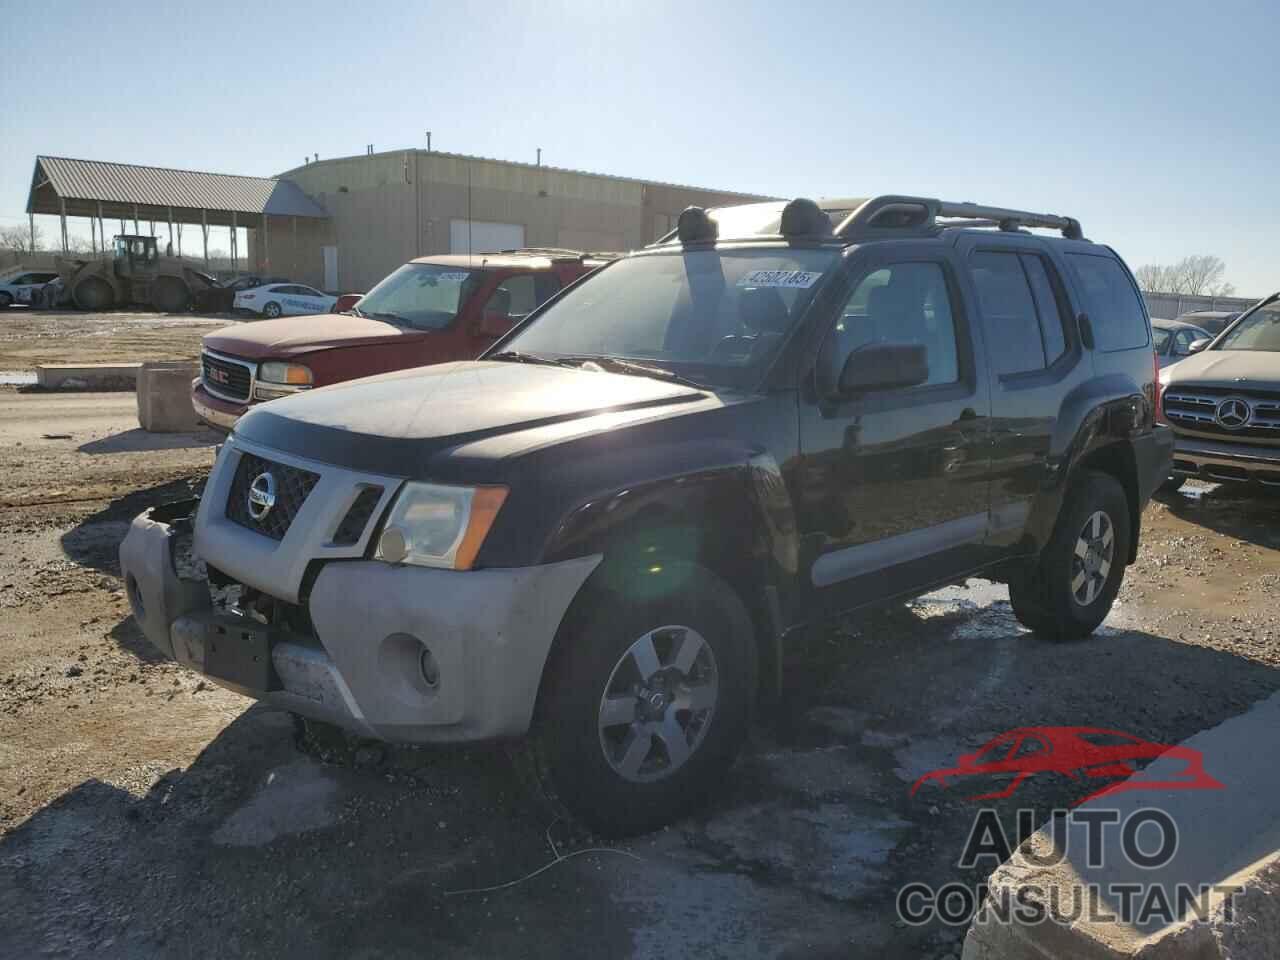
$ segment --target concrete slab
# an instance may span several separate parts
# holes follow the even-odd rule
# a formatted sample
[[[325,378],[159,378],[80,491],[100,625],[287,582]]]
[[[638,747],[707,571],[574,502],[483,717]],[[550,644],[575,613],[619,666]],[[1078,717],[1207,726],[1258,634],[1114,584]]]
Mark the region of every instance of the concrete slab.
[[[201,424],[191,404],[191,383],[199,371],[194,361],[158,361],[143,363],[138,374],[136,392],[139,424],[147,431],[157,433],[185,433],[201,429]]]
[[[1077,807],[1072,814],[1045,826],[992,875],[987,904],[1028,902],[1039,905],[1051,919],[1035,922],[1035,910],[1009,919],[997,917],[998,909],[980,913],[966,937],[963,960],[1046,960],[1050,958],[1242,960],[1280,957],[1280,785],[1280,764],[1275,763],[1280,737],[1280,693],[1239,715],[1180,744],[1201,754],[1204,772],[1221,783],[1221,789],[1129,789],[1100,796]],[[1186,778],[1189,754],[1164,754],[1125,783],[1167,783]],[[1148,811],[1164,812],[1177,830],[1171,857],[1158,856],[1162,840],[1172,833],[1157,826]],[[1088,817],[1114,817],[1116,825],[1101,830],[1102,842],[1091,856]],[[1146,824],[1133,832],[1141,857],[1123,843],[1124,827],[1136,813]]]
[[[114,390],[126,390],[135,388],[140,363],[88,363],[76,364],[41,365],[35,367],[37,385],[49,389]]]

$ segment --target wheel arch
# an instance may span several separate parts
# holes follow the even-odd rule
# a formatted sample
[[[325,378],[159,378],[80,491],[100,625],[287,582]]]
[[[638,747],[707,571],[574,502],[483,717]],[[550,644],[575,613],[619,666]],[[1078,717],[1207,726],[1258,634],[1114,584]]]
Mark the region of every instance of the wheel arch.
[[[759,693],[767,697],[775,695],[781,667],[781,638],[787,622],[786,606],[796,567],[797,548],[794,519],[780,471],[771,457],[761,456],[731,468],[723,467],[656,481],[591,501],[561,523],[547,554],[548,559],[599,552],[605,558],[579,590],[562,621],[547,658],[549,664],[572,627],[578,611],[602,594],[620,598],[637,590],[679,590],[683,570],[701,568],[724,582],[744,604],[753,628]]]

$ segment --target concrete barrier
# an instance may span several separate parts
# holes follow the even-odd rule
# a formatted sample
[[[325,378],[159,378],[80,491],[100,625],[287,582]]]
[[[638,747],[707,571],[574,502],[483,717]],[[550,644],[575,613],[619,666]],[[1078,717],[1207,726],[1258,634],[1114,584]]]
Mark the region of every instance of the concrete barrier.
[[[51,389],[71,389],[105,391],[135,389],[140,363],[92,363],[68,365],[40,365],[35,367],[38,386]]]
[[[139,424],[149,432],[191,432],[203,428],[191,405],[191,381],[198,375],[195,361],[163,361],[143,363],[138,374],[136,392]]]
[[[1280,697],[1278,693],[1247,712],[1178,745],[1200,752],[1205,774],[1222,784],[1220,788],[1127,790],[1098,797],[1078,806],[1070,816],[1044,826],[991,876],[989,896],[966,937],[962,960],[1228,960],[1258,960],[1280,958],[1280,765],[1275,759],[1280,748]],[[1188,753],[1162,755],[1127,782],[1188,783]],[[1156,828],[1148,811],[1163,811],[1177,828],[1173,855],[1142,861],[1170,831]],[[1114,817],[1116,824],[1101,830],[1102,844],[1090,855],[1088,817]],[[1146,833],[1134,832],[1141,855],[1135,860],[1122,840],[1129,820],[1143,820]],[[1021,916],[1001,916],[996,903],[1031,904]],[[1037,921],[1037,905],[1048,918]]]

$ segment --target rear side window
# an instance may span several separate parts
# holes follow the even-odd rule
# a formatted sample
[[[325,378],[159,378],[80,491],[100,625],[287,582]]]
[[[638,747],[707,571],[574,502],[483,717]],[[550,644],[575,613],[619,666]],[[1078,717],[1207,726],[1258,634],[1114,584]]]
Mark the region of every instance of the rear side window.
[[[970,267],[990,336],[990,352],[997,375],[1010,375],[1046,369],[1066,352],[1066,343],[1058,301],[1047,267],[1040,256],[1008,252],[980,251],[971,256]]]
[[[1147,346],[1150,342],[1144,309],[1136,291],[1126,272],[1112,257],[1070,253],[1067,258],[1075,270],[1082,287],[1084,303],[1089,317],[1098,349],[1104,351],[1124,350]]]

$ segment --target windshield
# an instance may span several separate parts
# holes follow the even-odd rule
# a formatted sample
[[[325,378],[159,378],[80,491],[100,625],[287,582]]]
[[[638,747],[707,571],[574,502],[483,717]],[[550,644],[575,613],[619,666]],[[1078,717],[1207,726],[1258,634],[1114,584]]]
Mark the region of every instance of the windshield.
[[[1222,339],[1214,348],[1218,350],[1280,351],[1280,302],[1274,302],[1260,307],[1239,321]]]
[[[838,251],[831,249],[771,249],[675,251],[629,257],[603,269],[564,294],[525,329],[502,346],[500,350],[551,358],[614,357],[660,366],[709,385],[744,387],[752,384],[838,261]]]
[[[355,305],[359,313],[411,329],[432,330],[444,328],[452,322],[481,276],[480,272],[461,268],[430,264],[410,263],[399,268],[380,282]]]

